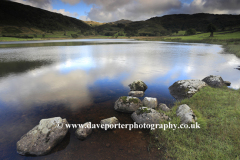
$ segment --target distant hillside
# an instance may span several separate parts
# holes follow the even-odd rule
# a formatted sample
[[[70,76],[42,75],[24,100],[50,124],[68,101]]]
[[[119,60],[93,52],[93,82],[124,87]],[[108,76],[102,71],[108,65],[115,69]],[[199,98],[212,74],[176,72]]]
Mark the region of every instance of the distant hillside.
[[[131,33],[131,35],[146,36],[160,36],[169,35],[176,32],[189,29],[191,28],[195,29],[199,32],[206,32],[207,27],[209,23],[213,23],[217,28],[218,31],[228,30],[231,31],[235,28],[240,28],[240,15],[218,15],[210,14],[201,13],[197,14],[190,15],[186,14],[167,15],[160,17],[154,17],[149,19],[145,21],[134,21],[129,23],[108,23],[104,25],[96,27],[97,33],[105,35],[111,35],[115,34],[119,32]],[[115,21],[117,22],[122,22],[121,21]]]
[[[85,23],[91,26],[97,26],[102,25],[107,23],[103,23],[92,21],[84,21]]]
[[[218,15],[203,13],[199,13],[191,15],[185,14],[166,15],[161,17],[155,17],[145,21],[147,24],[148,22],[162,25],[165,29],[178,30],[185,30],[190,28],[194,28],[198,31],[206,31],[207,25],[210,23],[214,24],[219,30],[230,27],[240,26],[240,15]]]
[[[120,20],[113,22],[109,22],[109,24],[127,24],[133,22],[129,20],[120,19],[122,20]]]
[[[91,30],[91,27],[85,23],[80,20],[60,14],[51,12],[45,10],[14,2],[13,2],[6,0],[0,0],[0,27],[5,26],[13,26],[29,28],[34,28],[38,29],[42,31],[61,31],[68,30],[77,31],[81,30],[82,33],[87,32],[85,31]],[[17,32],[22,32],[20,31],[14,31]]]

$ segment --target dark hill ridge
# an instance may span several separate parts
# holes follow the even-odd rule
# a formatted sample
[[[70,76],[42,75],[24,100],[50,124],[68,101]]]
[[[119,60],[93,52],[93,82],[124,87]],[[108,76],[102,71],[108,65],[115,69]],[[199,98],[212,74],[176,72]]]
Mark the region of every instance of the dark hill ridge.
[[[170,35],[178,31],[184,31],[192,28],[198,31],[202,32],[206,32],[207,26],[211,23],[216,26],[218,31],[225,31],[223,30],[236,31],[232,28],[239,28],[236,30],[240,30],[240,15],[219,15],[203,13],[199,13],[197,14],[191,14],[193,15],[185,14],[181,14],[167,15],[160,17],[154,17],[144,21],[133,21],[129,23],[121,23],[121,20],[116,23],[109,23],[101,25],[96,27],[96,31],[100,34],[105,35],[113,35],[119,32],[123,32],[128,33],[132,36],[161,36]]]
[[[190,28],[193,28],[199,31],[205,31],[209,23],[213,23],[218,29],[223,29],[227,27],[229,27],[240,26],[240,15],[224,15],[201,13],[197,13],[199,14],[191,14],[193,15],[186,14],[182,14],[166,15],[161,17],[157,17],[149,18],[151,19],[145,21],[146,23],[151,22],[149,23],[161,24],[165,29],[178,30],[186,30]]]
[[[38,8],[33,7],[10,1],[6,0],[0,0],[0,26],[9,26],[26,27],[30,27],[37,28],[43,31],[56,30],[60,31],[63,30],[81,30],[82,33],[86,31],[91,29],[91,27],[85,23],[80,20],[60,14],[48,11]]]

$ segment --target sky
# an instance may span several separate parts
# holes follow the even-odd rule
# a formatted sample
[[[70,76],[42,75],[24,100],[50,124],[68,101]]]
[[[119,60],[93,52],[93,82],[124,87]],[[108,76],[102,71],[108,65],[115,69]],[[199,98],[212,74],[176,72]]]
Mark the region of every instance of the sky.
[[[240,14],[240,0],[10,0],[20,3],[25,4],[44,9],[50,11],[60,13],[64,15],[76,18],[82,20],[86,21],[109,22],[118,21],[116,20],[125,19],[135,21],[144,20],[148,19],[152,17],[161,16],[169,14],[187,14],[202,13],[225,14]]]

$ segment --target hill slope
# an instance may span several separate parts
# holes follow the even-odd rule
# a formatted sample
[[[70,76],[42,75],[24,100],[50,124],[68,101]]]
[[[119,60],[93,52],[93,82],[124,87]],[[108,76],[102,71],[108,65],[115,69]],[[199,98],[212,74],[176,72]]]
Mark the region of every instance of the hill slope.
[[[183,14],[167,15],[160,17],[155,17],[145,21],[146,23],[151,22],[157,24],[161,24],[165,29],[178,30],[185,30],[191,28],[193,28],[199,31],[205,31],[207,27],[208,24],[211,23],[215,25],[218,29],[225,29],[223,28],[231,27],[240,26],[240,15],[218,15],[203,13],[199,13],[197,14],[193,14],[191,15],[187,14]]]
[[[188,29],[193,28],[200,32],[206,32],[207,26],[211,23],[212,23],[217,27],[218,31],[228,30],[233,31],[235,27],[236,29],[237,27],[239,31],[240,25],[240,15],[218,15],[202,13],[197,13],[199,14],[193,14],[191,15],[187,14],[183,14],[167,15],[160,17],[154,17],[149,19],[145,21],[138,21],[127,23],[120,25],[119,26],[120,23],[117,25],[113,23],[109,23],[101,26],[96,27],[98,32],[98,33],[103,34],[116,33],[124,30],[126,32],[130,32],[136,35],[145,36],[147,35],[150,36],[168,35],[175,32]]]
[[[59,30],[57,31],[70,30],[81,30],[82,33],[86,31],[91,30],[91,27],[87,24],[83,22],[82,21],[71,17],[65,16],[61,14],[55,13],[41,9],[18,3],[9,1],[7,0],[0,0],[0,26],[9,26],[26,27],[30,28],[31,27],[39,29],[43,31],[52,31]]]

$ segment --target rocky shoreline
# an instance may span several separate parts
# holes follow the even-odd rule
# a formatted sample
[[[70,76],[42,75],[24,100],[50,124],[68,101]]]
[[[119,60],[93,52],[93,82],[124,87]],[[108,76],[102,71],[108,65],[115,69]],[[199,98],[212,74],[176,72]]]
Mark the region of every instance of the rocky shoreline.
[[[151,97],[146,97],[141,101],[138,97],[143,97],[145,92],[148,87],[143,81],[137,80],[129,85],[130,89],[129,96],[122,96],[115,102],[114,109],[119,112],[127,113],[131,113],[131,117],[133,121],[139,124],[159,124],[160,121],[171,121],[171,117],[168,117],[165,113],[171,110],[166,104],[160,103],[158,104],[157,98]],[[65,124],[69,124],[67,120],[60,117],[53,117],[55,118],[42,119],[37,126],[36,126],[27,133],[21,137],[21,138],[17,143],[17,153],[24,155],[29,155],[40,156],[48,154],[51,150],[61,142],[68,132],[68,129]],[[169,90],[171,94],[176,100],[180,100],[191,97],[202,88],[206,86],[215,87],[219,87],[228,86],[232,83],[223,80],[220,76],[213,76],[211,75],[201,80],[184,80],[178,81],[169,87]],[[195,123],[197,119],[191,108],[188,105],[184,104],[177,107],[176,116],[180,117],[181,123],[184,124],[191,123]],[[76,138],[82,140],[86,139],[88,135],[92,134],[92,128],[88,127],[91,122],[84,123],[82,128],[78,128],[75,132]],[[120,124],[119,120],[115,117],[109,117],[111,118],[104,119],[100,121],[100,124]],[[110,127],[106,129],[114,129]]]

